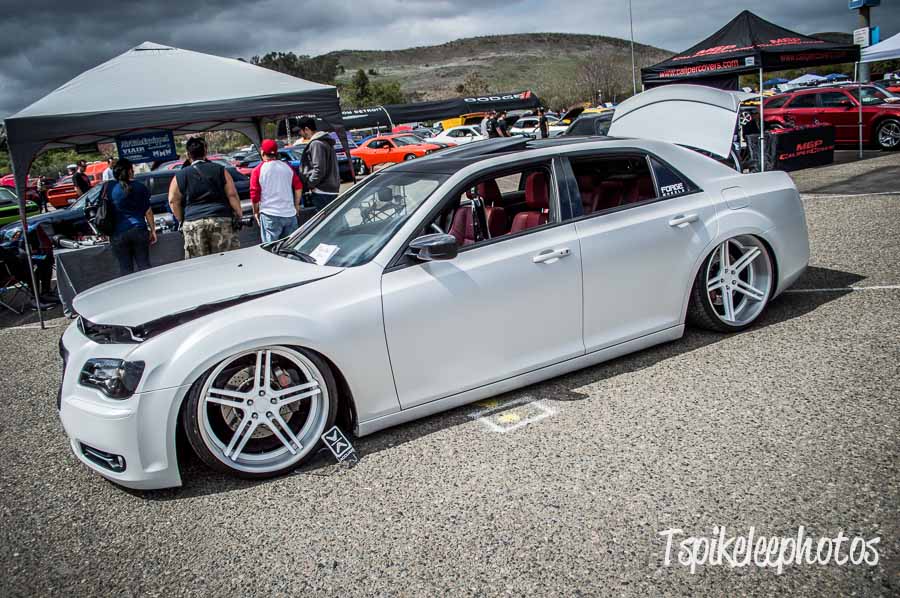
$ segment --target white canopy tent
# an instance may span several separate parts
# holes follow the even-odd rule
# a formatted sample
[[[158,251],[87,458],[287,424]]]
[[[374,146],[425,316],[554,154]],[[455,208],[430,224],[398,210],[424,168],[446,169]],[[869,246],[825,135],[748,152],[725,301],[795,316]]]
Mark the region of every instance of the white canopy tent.
[[[900,59],[900,32],[887,39],[876,44],[863,49],[861,53],[860,61],[864,63],[886,60]]]
[[[788,82],[788,85],[800,86],[816,84],[825,81],[826,77],[814,74],[805,74]]]
[[[20,216],[26,232],[25,200],[26,180],[32,161],[40,153],[48,149],[114,141],[120,134],[170,130],[175,134],[193,134],[215,130],[235,130],[244,133],[255,143],[261,142],[264,122],[301,114],[314,114],[345,138],[338,95],[336,87],[311,82],[236,60],[146,42],[83,73],[4,121],[12,166],[20,202]]]

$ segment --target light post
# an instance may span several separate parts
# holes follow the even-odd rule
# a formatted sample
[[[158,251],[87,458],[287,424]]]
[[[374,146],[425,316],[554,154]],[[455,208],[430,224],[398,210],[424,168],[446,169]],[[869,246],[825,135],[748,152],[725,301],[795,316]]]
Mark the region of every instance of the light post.
[[[629,10],[630,34],[631,58],[632,71],[633,89],[633,95],[637,94],[636,85],[636,70],[634,48],[634,35],[633,26],[632,5],[632,1],[629,0],[628,6]]]

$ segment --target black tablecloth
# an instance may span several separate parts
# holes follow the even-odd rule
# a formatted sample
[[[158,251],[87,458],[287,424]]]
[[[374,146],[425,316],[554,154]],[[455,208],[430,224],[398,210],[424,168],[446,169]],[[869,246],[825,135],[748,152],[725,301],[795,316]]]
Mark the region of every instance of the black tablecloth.
[[[56,252],[57,284],[64,310],[67,315],[72,314],[72,301],[78,293],[118,277],[118,264],[108,244],[92,246]],[[150,259],[152,265],[157,266],[179,261],[184,258],[183,237],[181,231],[160,234],[157,243],[151,246]],[[240,232],[241,248],[260,244],[259,227],[245,227]]]
[[[813,126],[766,131],[766,170],[776,170],[791,171],[834,163],[835,133],[833,125],[817,125]],[[749,135],[747,138],[754,164],[758,164],[759,148],[759,135]]]

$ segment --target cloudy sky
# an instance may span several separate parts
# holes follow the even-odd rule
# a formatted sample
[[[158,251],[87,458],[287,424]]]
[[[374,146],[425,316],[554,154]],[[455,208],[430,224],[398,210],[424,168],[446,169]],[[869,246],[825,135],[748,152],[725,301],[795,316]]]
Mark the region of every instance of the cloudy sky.
[[[202,0],[122,2],[46,0],[0,1],[0,119],[19,110],[81,72],[147,40],[225,56],[248,57],[274,49],[315,55],[338,49],[395,49],[439,43],[477,35],[547,31],[586,33],[628,38],[628,3],[622,0],[373,0]],[[852,31],[857,25],[857,14],[848,10],[846,0],[691,0],[633,0],[635,41],[677,51],[692,45],[745,9],[801,33],[828,31]],[[897,32],[900,26],[900,0],[883,0],[881,7],[873,9],[873,23],[881,25],[884,38]],[[166,85],[162,73],[158,84]]]

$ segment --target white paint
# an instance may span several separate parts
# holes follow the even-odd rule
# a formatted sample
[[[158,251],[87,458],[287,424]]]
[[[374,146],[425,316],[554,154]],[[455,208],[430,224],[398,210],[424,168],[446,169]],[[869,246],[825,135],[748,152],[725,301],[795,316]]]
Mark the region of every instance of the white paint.
[[[506,402],[496,406],[480,409],[469,414],[470,418],[479,422],[493,432],[500,433],[508,433],[547,418],[556,414],[556,410],[547,405],[544,400],[535,400],[530,396],[526,395],[518,399]],[[510,407],[525,405],[536,408],[540,413],[531,416],[509,425],[500,425],[491,420],[490,417],[500,412],[511,411]]]

